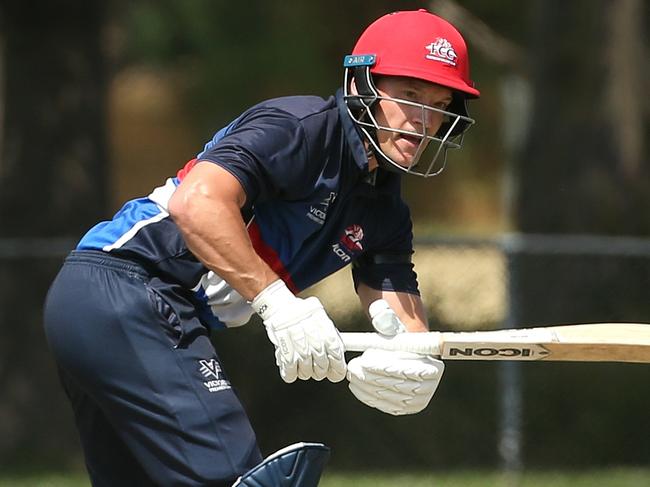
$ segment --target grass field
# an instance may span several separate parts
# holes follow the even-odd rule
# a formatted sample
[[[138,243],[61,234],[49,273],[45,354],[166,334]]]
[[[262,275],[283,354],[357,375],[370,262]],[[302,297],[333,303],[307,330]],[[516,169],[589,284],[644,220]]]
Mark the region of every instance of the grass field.
[[[505,477],[501,473],[489,472],[450,472],[411,474],[379,473],[369,474],[329,472],[323,478],[319,487],[640,487],[650,485],[650,468],[645,469],[616,469],[567,472],[524,472],[517,479]],[[89,483],[85,474],[44,473],[31,475],[23,474],[0,474],[0,487],[89,487]]]

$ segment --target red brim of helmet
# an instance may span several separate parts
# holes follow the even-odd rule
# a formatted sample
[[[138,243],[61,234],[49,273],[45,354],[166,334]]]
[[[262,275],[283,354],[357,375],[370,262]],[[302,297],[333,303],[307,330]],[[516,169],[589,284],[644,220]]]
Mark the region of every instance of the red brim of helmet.
[[[480,91],[459,79],[457,75],[446,77],[438,72],[435,75],[427,71],[414,70],[413,67],[406,66],[402,67],[397,66],[385,67],[379,68],[375,67],[370,69],[371,73],[379,75],[393,76],[410,77],[434,83],[463,93],[469,98],[480,98]]]

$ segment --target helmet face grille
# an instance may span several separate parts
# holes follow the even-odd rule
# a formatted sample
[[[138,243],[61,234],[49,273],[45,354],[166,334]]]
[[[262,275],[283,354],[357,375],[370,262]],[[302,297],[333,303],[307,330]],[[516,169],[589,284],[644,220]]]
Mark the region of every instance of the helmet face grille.
[[[475,121],[468,116],[466,99],[481,96],[469,77],[469,61],[465,41],[455,27],[445,20],[423,9],[415,11],[405,11],[384,15],[368,26],[359,38],[351,54],[344,59],[344,99],[350,116],[359,129],[380,164],[392,170],[427,177],[439,174],[444,168],[448,149],[461,148],[463,134]],[[407,100],[381,96],[373,81],[373,75],[408,77],[435,84],[451,89],[454,98],[445,111]],[[423,121],[428,111],[437,112],[436,116],[443,115],[443,122],[436,135],[427,134],[423,124],[422,132],[409,132],[380,125],[374,115],[375,105],[383,100],[420,109]],[[386,131],[406,135],[412,140],[420,139],[416,152],[409,165],[400,164],[385,153],[378,142],[377,131]],[[350,93],[352,78],[355,84],[355,93]]]
[[[359,129],[377,157],[379,163],[388,164],[391,170],[425,177],[431,177],[439,174],[445,169],[447,149],[459,149],[462,145],[463,134],[475,121],[467,116],[465,111],[461,114],[402,99],[383,96],[377,91],[368,67],[356,67],[353,75],[350,68],[346,68],[344,79],[344,99],[350,116]],[[443,122],[436,135],[427,134],[423,123],[421,132],[398,129],[380,124],[373,113],[375,105],[383,100],[409,107],[415,107],[421,111],[422,120],[426,119],[428,111],[443,115]],[[416,153],[408,166],[400,164],[383,151],[377,139],[377,131],[383,131],[410,136],[420,140]],[[357,93],[350,93],[351,79],[354,76]],[[463,98],[459,97],[462,104],[462,109],[466,111]],[[460,104],[452,102],[450,106]]]

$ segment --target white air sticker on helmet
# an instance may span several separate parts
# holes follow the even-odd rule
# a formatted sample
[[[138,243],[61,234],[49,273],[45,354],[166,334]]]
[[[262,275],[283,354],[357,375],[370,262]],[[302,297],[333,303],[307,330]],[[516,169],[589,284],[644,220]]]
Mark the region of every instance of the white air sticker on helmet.
[[[425,55],[427,59],[443,62],[456,67],[456,61],[458,57],[451,43],[446,38],[437,38],[436,40],[425,47],[429,50],[429,54]]]

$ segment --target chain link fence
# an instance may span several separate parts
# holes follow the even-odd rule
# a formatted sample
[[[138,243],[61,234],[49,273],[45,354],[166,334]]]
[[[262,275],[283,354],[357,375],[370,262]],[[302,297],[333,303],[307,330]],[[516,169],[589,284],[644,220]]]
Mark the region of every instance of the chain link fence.
[[[650,396],[646,386],[650,374],[645,366],[614,364],[449,363],[442,386],[427,411],[412,418],[394,418],[378,414],[356,403],[345,389],[334,384],[281,384],[270,364],[273,356],[259,327],[246,327],[240,331],[217,334],[217,349],[225,363],[234,362],[231,375],[256,427],[263,449],[271,450],[309,434],[334,446],[333,467],[433,468],[502,466],[513,473],[525,467],[621,464],[646,464],[650,454],[650,428],[643,421]],[[650,322],[650,239],[591,236],[512,235],[492,239],[438,238],[417,240],[414,260],[432,328],[461,331],[582,322],[615,321]],[[76,433],[41,331],[41,307],[48,287],[73,241],[69,239],[0,239],[0,462],[56,462],[78,455]],[[349,270],[343,270],[306,292],[319,295],[335,322],[343,329],[370,329],[358,306]],[[268,404],[279,393],[298,408],[285,419]],[[242,360],[241,349],[256,346],[264,352]],[[360,453],[350,435],[372,446]],[[337,428],[326,427],[333,415],[338,420]]]
[[[445,329],[461,331],[499,328],[505,319],[507,304],[507,272],[505,255],[497,240],[459,239],[429,239],[417,241],[413,258],[420,288],[432,329]],[[359,303],[353,288],[350,268],[345,268],[307,291],[316,294],[324,303],[335,322],[348,323],[351,315],[358,313]]]

